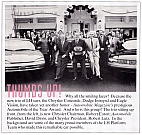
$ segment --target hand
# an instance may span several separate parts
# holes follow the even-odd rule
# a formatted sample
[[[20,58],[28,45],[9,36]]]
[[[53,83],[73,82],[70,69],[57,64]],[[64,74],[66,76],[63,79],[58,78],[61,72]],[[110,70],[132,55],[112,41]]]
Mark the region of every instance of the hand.
[[[42,48],[41,47],[37,47],[38,50]]]
[[[106,43],[108,46],[109,43],[107,39]]]
[[[64,58],[66,57],[66,54],[65,54],[61,57]]]
[[[82,55],[84,56],[86,53],[84,50]]]
[[[104,51],[104,48],[101,48],[101,51]]]
[[[58,59],[56,57],[55,59],[55,65],[59,64],[58,63]]]
[[[56,59],[55,61],[55,65],[59,64],[58,63]]]
[[[57,46],[55,44],[54,48],[55,52],[57,50]]]
[[[73,57],[71,53],[69,53],[70,58],[72,61],[72,57]]]

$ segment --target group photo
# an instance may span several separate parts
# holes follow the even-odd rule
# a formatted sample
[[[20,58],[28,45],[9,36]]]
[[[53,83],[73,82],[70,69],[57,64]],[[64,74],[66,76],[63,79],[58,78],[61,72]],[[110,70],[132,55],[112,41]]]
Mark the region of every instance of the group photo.
[[[94,3],[94,5],[24,5],[5,5],[5,79],[5,85],[10,84],[62,84],[62,91],[69,92],[136,92],[137,56],[138,43],[137,42],[137,4],[133,4],[130,6],[122,3],[118,5],[114,3],[114,6],[110,5],[98,5]],[[7,86],[5,90],[7,92]]]

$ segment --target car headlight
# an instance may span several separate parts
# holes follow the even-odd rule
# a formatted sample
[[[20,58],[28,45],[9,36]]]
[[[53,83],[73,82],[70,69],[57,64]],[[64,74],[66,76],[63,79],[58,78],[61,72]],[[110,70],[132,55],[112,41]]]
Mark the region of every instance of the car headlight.
[[[117,59],[111,58],[109,58],[109,62],[117,62]]]
[[[11,63],[7,60],[5,60],[5,64],[9,64]]]
[[[36,61],[45,61],[44,58],[45,57],[40,57],[35,60]]]

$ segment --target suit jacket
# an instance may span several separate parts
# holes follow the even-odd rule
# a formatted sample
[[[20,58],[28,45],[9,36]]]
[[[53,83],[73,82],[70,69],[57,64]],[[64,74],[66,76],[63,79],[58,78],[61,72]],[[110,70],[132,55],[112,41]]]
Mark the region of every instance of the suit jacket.
[[[103,36],[103,42],[102,40],[100,36],[99,35],[98,40],[99,38],[100,48],[104,48],[104,51],[100,51],[100,53],[108,53],[108,50],[109,40],[107,36]]]
[[[40,51],[44,54],[48,54],[49,50],[49,49],[46,39],[40,38],[42,39],[38,41],[37,46],[40,47]]]
[[[71,43],[71,52],[73,52],[73,55],[82,55],[83,51],[86,51],[87,50],[87,46],[84,40],[80,39],[79,40],[77,44],[74,39]]]
[[[66,56],[69,56],[70,48],[70,42],[66,41],[65,40],[63,46],[60,39],[59,41],[58,39],[58,43],[56,44],[57,46],[57,52],[59,49],[59,55],[63,55],[66,54]]]
[[[89,38],[85,40],[85,41],[87,45],[87,51],[88,53],[92,52],[94,56],[100,57],[99,56],[99,52],[100,46],[98,38],[94,38],[92,39],[93,45],[93,49],[91,43],[91,39]]]

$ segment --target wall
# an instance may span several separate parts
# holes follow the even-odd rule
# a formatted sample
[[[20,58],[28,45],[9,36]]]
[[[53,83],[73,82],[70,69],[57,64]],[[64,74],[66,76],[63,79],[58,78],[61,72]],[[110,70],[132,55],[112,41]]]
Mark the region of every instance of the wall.
[[[72,30],[72,24],[74,23],[78,24],[76,23],[80,24],[78,23],[79,19],[81,22],[82,20],[85,26],[86,23],[90,23],[90,30],[94,30],[95,26],[94,28],[94,21],[95,21],[92,17],[91,19],[91,15],[90,17],[91,13],[88,13],[87,10],[73,10],[75,11],[72,15],[71,13],[71,18],[67,18],[67,22],[66,31],[71,32]]]
[[[13,19],[11,13],[12,15],[12,6],[5,6],[5,37],[9,36],[11,33],[13,37],[14,35],[15,37],[13,29],[14,25]]]
[[[72,23],[77,23],[77,19],[68,19],[67,24],[67,30],[68,32],[73,30],[71,30]],[[82,19],[85,25],[85,23],[90,23],[90,29],[93,30],[94,30],[94,20],[92,19],[87,20],[89,19]]]
[[[34,24],[36,26],[37,25],[38,26],[38,29],[40,27],[42,28],[42,24],[36,24],[36,18],[38,18],[38,17],[40,18],[40,17],[56,17],[57,31],[59,31],[60,29],[62,29],[62,31],[64,31],[64,15],[63,12],[66,8],[65,8],[66,6],[63,5],[59,5],[57,6],[57,5],[16,5],[16,7],[15,7],[15,14],[16,14],[15,18],[35,18],[33,19],[33,24],[21,24],[19,27],[21,27],[21,28],[29,28],[30,26],[32,26],[31,29],[33,29],[33,26],[32,25]],[[7,16],[7,19],[6,19],[6,33],[9,33],[9,32],[13,28],[10,26],[10,23],[9,23],[12,19],[11,19],[11,12],[12,12],[12,10],[11,7],[13,7],[13,5],[9,6],[6,7],[10,9],[6,9],[7,14],[6,15]],[[48,24],[43,24],[45,29]],[[12,24],[11,25],[14,25],[14,23]],[[37,13],[40,13],[40,14],[37,14]],[[62,24],[60,23],[62,21]],[[62,25],[62,28],[61,25]],[[28,25],[26,26],[26,25]],[[36,14],[35,13],[36,13]]]
[[[62,30],[66,32],[67,31],[71,31],[71,23],[77,22],[77,19],[81,19],[86,23],[90,23],[91,30],[94,30],[99,29],[99,25],[101,26],[100,30],[101,29],[105,30],[105,16],[114,16],[114,14],[112,14],[104,12],[104,11],[116,13],[126,13],[122,16],[137,16],[137,13],[135,12],[127,14],[125,14],[132,11],[136,11],[138,7],[134,6],[115,6],[111,5],[109,6],[105,6],[95,5],[95,8],[98,12],[97,18],[97,24],[94,24],[94,20],[92,19],[91,19],[90,15],[86,10],[82,10],[81,14],[78,9],[78,11],[75,10],[75,13],[70,15],[73,17],[67,21],[68,25],[64,25],[65,24],[64,20],[64,16],[63,12],[67,9],[67,5],[36,5],[27,5],[29,6],[20,5],[18,8],[18,5],[15,9],[17,14],[26,14],[36,12],[46,12],[46,13],[50,12],[58,15],[48,14],[49,18],[51,16],[56,16],[57,18],[57,31],[58,31],[62,28]],[[13,33],[13,27],[14,25],[12,17],[12,6],[6,6],[5,15],[5,29],[6,27],[5,35],[9,35],[9,34]],[[131,25],[127,23],[127,27],[135,27],[136,29],[136,23],[131,23]],[[47,14],[42,14],[42,17],[47,17]],[[32,15],[33,18],[37,18],[37,15]],[[115,16],[119,16],[119,14],[115,14]],[[115,23],[111,24],[115,27]],[[98,22],[100,19],[101,21],[101,23]],[[21,16],[19,17],[23,17],[25,16]],[[27,16],[25,17],[29,17],[31,16]],[[60,26],[62,25],[64,26],[63,27]],[[63,21],[62,22],[62,23],[59,22]],[[30,23],[29,25],[31,25]],[[109,25],[111,25],[110,23]],[[118,23],[117,25],[119,25]],[[120,25],[121,27],[121,24]]]

